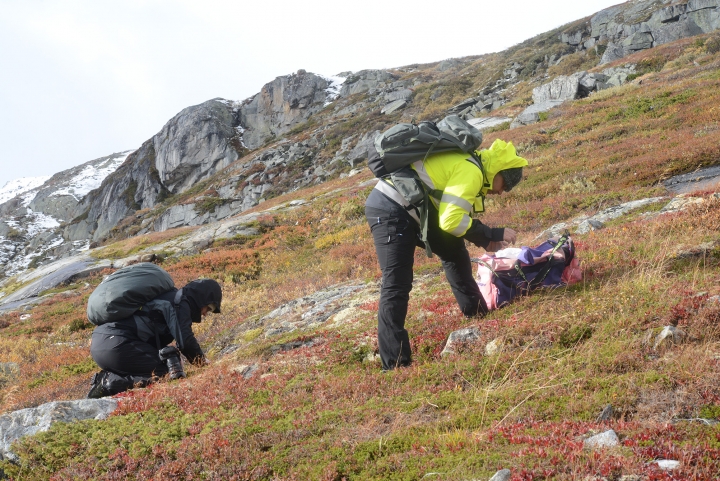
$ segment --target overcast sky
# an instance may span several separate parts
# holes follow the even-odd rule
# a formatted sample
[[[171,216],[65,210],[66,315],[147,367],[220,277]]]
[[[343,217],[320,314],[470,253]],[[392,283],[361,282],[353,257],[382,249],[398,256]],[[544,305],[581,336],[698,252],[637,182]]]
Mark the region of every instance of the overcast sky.
[[[332,0],[127,0],[115,2],[92,0],[0,0],[0,187],[11,179],[51,174],[111,153],[137,148],[183,108],[217,97],[240,100],[250,97],[275,78],[302,69],[322,75],[373,68],[387,68],[500,51],[529,38],[621,2],[617,0],[466,0],[426,1],[364,0],[359,2]]]

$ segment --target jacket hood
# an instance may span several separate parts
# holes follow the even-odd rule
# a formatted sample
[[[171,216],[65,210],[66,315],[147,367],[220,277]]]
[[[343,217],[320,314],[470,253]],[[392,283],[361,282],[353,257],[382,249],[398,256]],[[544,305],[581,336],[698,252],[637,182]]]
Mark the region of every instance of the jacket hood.
[[[215,307],[214,313],[220,313],[222,297],[222,291],[220,286],[215,280],[209,279],[201,279],[190,282],[183,287],[183,296],[188,299],[191,309],[191,315],[193,322],[200,322],[201,318],[200,312],[203,307],[213,304]]]
[[[495,176],[501,171],[506,169],[524,167],[528,165],[528,161],[517,155],[516,150],[512,142],[506,142],[497,138],[489,148],[479,152],[484,169],[487,177],[481,190],[481,195],[486,195],[488,190],[490,190]]]

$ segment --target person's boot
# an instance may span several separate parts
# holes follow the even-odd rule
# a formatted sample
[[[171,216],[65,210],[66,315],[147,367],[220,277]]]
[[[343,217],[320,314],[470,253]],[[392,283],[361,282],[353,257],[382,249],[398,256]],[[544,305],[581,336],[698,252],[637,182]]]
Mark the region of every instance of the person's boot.
[[[111,395],[111,393],[106,390],[103,385],[103,381],[108,373],[102,369],[100,372],[94,374],[91,380],[91,387],[86,397],[89,399],[97,399]]]

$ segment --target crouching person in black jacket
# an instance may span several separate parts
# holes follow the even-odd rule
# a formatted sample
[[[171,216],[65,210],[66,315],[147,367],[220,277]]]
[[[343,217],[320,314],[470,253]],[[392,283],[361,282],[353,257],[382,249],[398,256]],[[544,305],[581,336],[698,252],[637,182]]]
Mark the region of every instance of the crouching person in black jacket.
[[[93,332],[90,352],[92,357],[102,370],[94,376],[88,398],[98,398],[119,393],[134,387],[143,387],[151,383],[155,378],[169,374],[172,379],[185,376],[180,357],[180,352],[192,363],[198,365],[208,362],[192,330],[192,324],[201,322],[202,318],[209,312],[219,313],[222,299],[221,287],[215,280],[203,279],[190,282],[180,290],[174,289],[157,297],[156,300],[170,301],[176,315],[176,325],[171,325],[161,311],[155,310],[145,313],[140,310],[131,316],[121,320],[100,325]],[[179,350],[170,344],[175,341]]]

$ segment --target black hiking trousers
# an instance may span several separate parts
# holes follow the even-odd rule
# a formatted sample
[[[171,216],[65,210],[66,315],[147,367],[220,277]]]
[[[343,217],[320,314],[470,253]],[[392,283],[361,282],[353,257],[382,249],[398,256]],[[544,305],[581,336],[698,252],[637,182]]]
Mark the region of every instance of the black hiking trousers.
[[[377,191],[372,191],[365,208],[366,217],[371,230],[382,275],[382,282],[378,313],[378,344],[383,370],[389,370],[399,366],[408,366],[411,362],[411,351],[408,333],[404,326],[408,308],[409,296],[412,286],[415,247],[423,245],[419,240],[419,226],[406,210]],[[438,224],[439,218],[437,210],[431,207],[429,214],[428,239],[432,252],[440,258],[448,281],[460,309],[465,316],[485,315],[488,311],[473,273],[473,267],[464,240],[441,230]]]
[[[150,379],[154,376],[162,376],[168,373],[168,368],[165,362],[160,360],[158,348],[154,345],[130,336],[113,335],[95,331],[93,332],[90,352],[93,359],[102,369],[123,376],[132,376]]]

